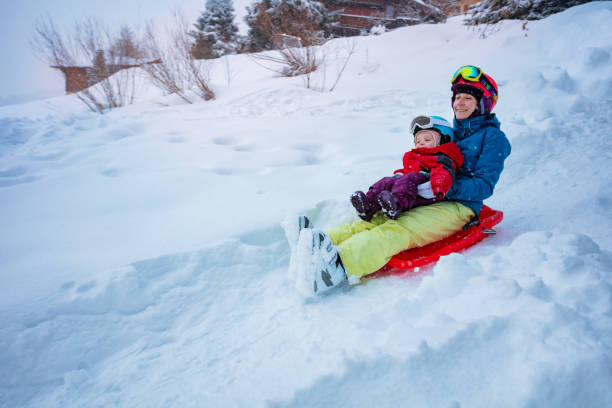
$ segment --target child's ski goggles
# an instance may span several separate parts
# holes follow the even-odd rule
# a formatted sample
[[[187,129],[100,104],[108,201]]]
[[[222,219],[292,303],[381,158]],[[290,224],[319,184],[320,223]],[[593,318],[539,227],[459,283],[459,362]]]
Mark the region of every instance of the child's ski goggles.
[[[455,73],[452,78],[450,83],[454,84],[458,82],[460,78],[467,82],[475,82],[479,83],[489,92],[492,97],[494,101],[497,101],[497,91],[484,74],[482,70],[476,66],[470,65],[466,65],[460,67]]]
[[[414,136],[416,130],[422,130],[434,128],[435,125],[449,127],[449,123],[445,121],[438,119],[434,117],[424,116],[418,116],[411,122],[411,131]]]

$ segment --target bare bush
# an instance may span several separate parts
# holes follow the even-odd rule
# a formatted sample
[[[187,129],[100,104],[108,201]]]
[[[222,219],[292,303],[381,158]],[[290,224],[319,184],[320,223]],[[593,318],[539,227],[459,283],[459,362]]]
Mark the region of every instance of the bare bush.
[[[356,38],[347,38],[342,40],[335,40],[324,45],[321,52],[325,55],[324,62],[320,70],[320,75],[312,80],[314,80],[313,88],[321,92],[333,92],[343,75],[345,70],[356,51],[357,46],[357,42]],[[328,88],[326,81],[328,77],[328,71],[331,75],[331,84]]]
[[[300,42],[284,41],[288,44],[296,46],[282,48],[272,53],[254,54],[250,57],[265,68],[288,77],[303,75],[305,87],[311,89],[322,92],[331,92],[335,89],[343,74],[351,58],[356,51],[356,38],[338,40],[321,45],[302,46]],[[331,85],[327,86],[328,73],[331,73]]]
[[[151,23],[147,25],[144,44],[145,44],[145,54],[151,57],[155,56],[158,59],[155,64],[150,64],[144,68],[150,79],[153,84],[167,94],[175,94],[187,103],[193,103],[186,94],[191,86],[188,75],[184,71],[180,51],[170,45],[165,45],[161,43]]]
[[[324,62],[325,55],[320,52],[320,46],[311,45],[316,42],[313,38],[317,33],[313,33],[300,37],[284,34],[278,34],[274,37],[277,48],[280,48],[276,52],[272,53],[252,54],[251,57],[263,67],[278,73],[283,76],[289,77],[305,75],[306,88],[310,88],[310,83],[311,73],[317,70]],[[306,45],[303,45],[303,40]]]
[[[133,104],[140,88],[137,78],[137,74],[134,68],[127,68],[110,75],[96,84],[76,93],[76,95],[92,112],[103,113],[108,110],[128,105]]]
[[[309,45],[303,46],[301,38],[284,34],[279,34],[279,48],[275,53],[253,54],[252,56],[255,60],[264,62],[263,66],[286,77],[308,74],[316,70],[321,63],[321,56],[318,55],[317,48]]]
[[[335,80],[329,90],[330,92],[333,91],[340,80],[352,56],[355,54],[357,41],[354,39],[350,39],[345,42],[343,47],[336,50],[337,55],[336,62],[336,73]]]
[[[183,59],[187,74],[190,78],[195,88],[195,91],[201,99],[208,100],[214,99],[215,95],[209,84],[210,82],[210,72],[208,60],[196,60],[192,55],[191,51],[193,48],[192,38],[189,34],[188,25],[185,19],[177,15],[176,23],[177,29],[172,39],[177,49],[180,50],[180,54]]]
[[[323,3],[310,1],[307,5],[288,1],[280,0],[272,6],[265,1],[253,4],[248,10],[247,22],[250,27],[250,37],[259,47],[277,49],[272,53],[252,54],[252,58],[263,67],[287,77],[303,76],[306,88],[311,88],[311,82],[312,74],[325,64],[326,53],[321,52],[321,45],[324,44],[326,28],[336,16],[329,13]]]
[[[91,18],[81,22],[75,22],[71,33],[66,34],[60,31],[50,18],[38,20],[35,24],[31,45],[42,61],[55,68],[60,70],[67,76],[72,75],[77,97],[93,112],[103,113],[108,110],[133,103],[139,90],[136,70],[130,69],[141,65],[144,61],[133,57],[138,54],[139,42],[135,40],[131,30],[124,26],[119,33],[114,33],[99,20]],[[128,44],[132,49],[129,54],[126,50]],[[76,71],[80,75],[73,75]]]
[[[64,36],[49,18],[37,20],[34,27],[34,35],[31,40],[31,45],[42,61],[50,65],[58,65],[65,64],[69,66],[75,65],[78,54],[75,44],[75,39],[70,37]]]
[[[162,38],[150,22],[147,26],[145,40],[145,54],[151,58],[156,58],[156,63],[143,66],[153,84],[163,91],[169,94],[175,94],[188,103],[194,102],[188,97],[188,91],[194,89],[197,95],[204,100],[214,99],[215,95],[209,85],[209,69],[208,62],[204,60],[197,60],[192,57],[191,51],[193,47],[192,39],[189,35],[188,25],[180,13],[176,11],[173,25],[167,28]]]

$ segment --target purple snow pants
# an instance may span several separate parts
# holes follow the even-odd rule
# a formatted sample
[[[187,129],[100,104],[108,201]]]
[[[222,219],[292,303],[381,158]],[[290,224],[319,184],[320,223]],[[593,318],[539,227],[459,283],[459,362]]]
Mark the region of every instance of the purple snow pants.
[[[366,196],[375,207],[376,211],[380,210],[378,199],[379,194],[383,191],[391,191],[398,200],[402,211],[405,211],[416,206],[426,205],[436,201],[432,199],[428,199],[418,196],[418,185],[428,181],[428,177],[420,172],[413,172],[399,177],[385,177],[374,183],[369,189]]]

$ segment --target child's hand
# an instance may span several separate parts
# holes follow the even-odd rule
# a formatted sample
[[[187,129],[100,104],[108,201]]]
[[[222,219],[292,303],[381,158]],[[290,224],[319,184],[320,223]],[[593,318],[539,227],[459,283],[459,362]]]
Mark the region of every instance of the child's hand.
[[[428,199],[432,199],[436,197],[432,189],[431,183],[432,182],[428,181],[426,182],[418,185],[417,189],[418,191],[418,195],[424,198]]]

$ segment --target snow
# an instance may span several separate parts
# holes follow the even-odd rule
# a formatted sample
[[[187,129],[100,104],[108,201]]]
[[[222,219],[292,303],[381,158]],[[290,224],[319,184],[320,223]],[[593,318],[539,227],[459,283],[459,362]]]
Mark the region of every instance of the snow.
[[[73,95],[0,108],[0,397],[2,407],[126,406],[133,407],[267,406],[426,407],[603,407],[612,405],[612,239],[611,124],[612,64],[611,2],[592,2],[529,24],[526,37],[520,21],[506,21],[484,41],[457,16],[444,24],[406,27],[377,36],[358,37],[356,50],[334,92],[319,92],[305,88],[303,78],[280,78],[245,55],[231,56],[211,68],[216,100],[188,105],[175,98],[148,91],[136,104],[101,115],[90,113]],[[302,213],[323,229],[357,218],[349,203],[349,194],[399,166],[403,152],[411,148],[408,125],[417,114],[436,114],[451,119],[449,76],[466,62],[482,66],[501,85],[497,114],[514,148],[494,194],[486,203],[505,212],[496,234],[466,252],[445,257],[417,277],[388,277],[345,286],[313,299],[304,299],[288,277],[290,248],[280,223],[285,217]],[[322,75],[311,78],[322,90],[329,87],[334,66],[328,67],[325,87]],[[342,51],[346,43],[340,40],[328,45]]]

